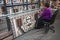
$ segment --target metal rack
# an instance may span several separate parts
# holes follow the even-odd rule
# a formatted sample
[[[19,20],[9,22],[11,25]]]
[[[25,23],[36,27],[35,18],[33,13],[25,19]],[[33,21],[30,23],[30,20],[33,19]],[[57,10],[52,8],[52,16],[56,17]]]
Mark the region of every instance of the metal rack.
[[[5,9],[3,10],[5,11],[3,15],[2,13],[3,17],[7,17],[6,18],[6,19],[8,31],[11,31],[12,30],[11,25],[11,21],[7,15],[10,15],[11,16],[9,12],[7,11],[10,11],[8,8],[12,8],[11,9],[12,12],[11,13],[12,15],[14,13],[15,15],[14,11],[14,7],[18,7],[17,8],[20,6],[23,7],[22,11],[26,12],[24,11],[28,12],[29,9],[28,8],[29,5],[37,5],[37,8],[40,8],[40,0],[39,0],[36,2],[32,2],[32,3],[27,0],[23,0],[22,3],[16,3],[14,4],[13,0],[10,0],[9,3],[6,3],[6,0],[1,0],[4,2],[0,4],[2,7],[3,5]],[[26,10],[23,8],[26,7]],[[2,17],[1,15],[0,17]],[[24,2],[25,1],[27,2]],[[19,9],[19,11],[20,11],[20,10]],[[19,14],[20,14],[20,13],[19,12]],[[17,15],[18,15],[18,14],[17,13]],[[5,15],[6,15],[7,16],[5,16]]]
[[[28,5],[30,5],[37,4],[39,7],[40,8],[39,4],[40,6],[40,0],[38,0],[38,1],[34,3],[32,2],[33,3],[28,3],[28,0],[26,0],[26,2],[24,2],[24,0],[21,2],[23,3],[15,3],[14,5],[13,0],[9,0],[10,2],[11,3],[6,3],[6,0],[2,0],[2,2],[0,3],[1,7],[3,5],[5,8],[5,13],[3,14],[9,14],[7,8],[11,7],[12,9],[13,14],[14,12],[14,7],[17,6],[17,7],[20,6],[24,6],[22,7],[26,6],[26,10],[28,10]],[[11,28],[10,27],[10,22],[8,17],[6,17],[6,19],[9,32]],[[23,9],[24,9],[24,8],[23,7]]]

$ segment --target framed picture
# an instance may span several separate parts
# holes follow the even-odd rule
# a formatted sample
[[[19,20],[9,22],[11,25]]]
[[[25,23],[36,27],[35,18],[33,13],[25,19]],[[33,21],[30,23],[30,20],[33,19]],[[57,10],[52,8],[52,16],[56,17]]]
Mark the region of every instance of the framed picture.
[[[21,18],[17,19],[14,18],[10,19],[12,28],[12,29],[14,37],[15,38],[23,34],[22,29],[21,31],[22,22]]]

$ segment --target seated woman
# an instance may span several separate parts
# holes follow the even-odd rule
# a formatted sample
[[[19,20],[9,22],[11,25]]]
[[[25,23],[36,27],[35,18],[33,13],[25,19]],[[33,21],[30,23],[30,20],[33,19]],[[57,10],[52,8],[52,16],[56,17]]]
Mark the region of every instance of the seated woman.
[[[48,23],[51,19],[52,15],[52,11],[50,7],[49,8],[49,3],[45,3],[44,8],[44,9],[40,14],[40,18],[38,20],[37,27],[38,29],[43,28],[43,23],[44,25],[43,21],[48,21]]]

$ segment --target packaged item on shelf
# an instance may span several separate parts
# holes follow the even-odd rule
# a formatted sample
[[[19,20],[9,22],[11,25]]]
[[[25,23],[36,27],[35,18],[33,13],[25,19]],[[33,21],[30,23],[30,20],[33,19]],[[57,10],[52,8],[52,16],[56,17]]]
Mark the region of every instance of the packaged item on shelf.
[[[13,0],[13,3],[23,3],[23,0]]]
[[[34,3],[37,3],[38,1],[39,0],[34,0],[33,4]]]
[[[38,4],[35,4],[35,8],[38,8]]]
[[[5,0],[6,2],[6,4],[11,4],[11,0]]]
[[[35,3],[39,1],[37,0],[31,0],[31,3]]]
[[[7,9],[8,13],[12,14],[13,13],[13,9],[11,7],[7,7]]]
[[[31,3],[31,0],[28,0],[28,3]]]
[[[23,10],[23,6],[15,6],[14,9],[14,13],[18,12],[22,12]]]
[[[18,12],[18,6],[15,6],[14,9],[14,13]]]
[[[24,0],[24,3],[26,3],[26,0]]]
[[[0,15],[2,15],[2,11],[0,6]]]
[[[32,6],[30,5],[28,5],[28,10],[31,10],[32,8]]]
[[[1,7],[2,13],[3,14],[5,14],[5,6],[2,5]]]
[[[19,13],[21,11],[22,13],[23,9],[23,6],[19,6],[18,10],[19,8]]]
[[[32,9],[35,9],[35,4],[33,4],[32,7]]]
[[[38,0],[28,0],[28,3],[34,3],[38,2]]]
[[[23,6],[23,10],[27,10],[27,7],[25,6]]]
[[[13,4],[17,4],[15,3],[20,4],[18,3],[22,4],[23,2],[23,0],[13,0]]]

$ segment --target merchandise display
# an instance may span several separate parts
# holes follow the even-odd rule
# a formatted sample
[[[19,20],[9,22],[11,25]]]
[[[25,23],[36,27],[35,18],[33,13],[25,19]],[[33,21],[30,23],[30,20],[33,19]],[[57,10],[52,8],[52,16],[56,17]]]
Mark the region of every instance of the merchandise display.
[[[38,5],[38,0],[5,0],[6,2],[7,3],[3,5],[1,9],[2,9],[3,15],[6,11],[7,13],[5,14],[10,14],[6,17],[8,17],[11,23],[10,22],[12,30],[14,38],[19,36],[23,34],[23,32],[26,32],[34,28],[35,18],[34,20],[34,15],[36,11],[35,10],[31,10],[33,9],[40,8],[38,7],[39,3]],[[6,8],[6,9],[5,10],[5,8]],[[29,12],[29,10],[30,10],[30,11]],[[23,13],[23,11],[24,11],[24,12]]]

